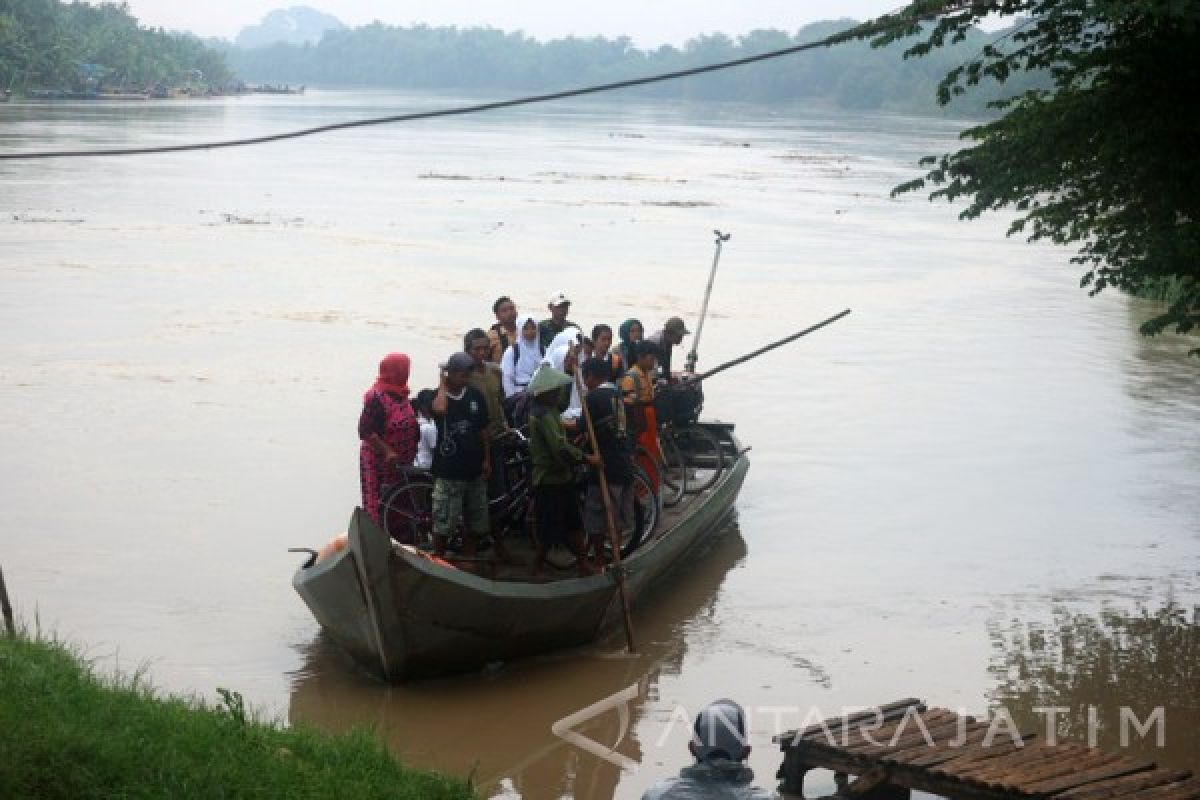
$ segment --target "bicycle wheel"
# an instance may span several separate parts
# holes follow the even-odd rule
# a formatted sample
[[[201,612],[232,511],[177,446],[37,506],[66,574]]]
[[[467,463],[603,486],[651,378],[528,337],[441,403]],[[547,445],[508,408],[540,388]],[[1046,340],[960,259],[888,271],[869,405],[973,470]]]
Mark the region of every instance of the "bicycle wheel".
[[[633,481],[635,523],[632,532],[623,536],[622,547],[622,559],[632,554],[641,543],[652,538],[660,517],[660,500],[653,490],[651,480],[642,469],[635,467]]]
[[[680,429],[672,429],[670,436],[687,467],[688,478],[686,491],[694,493],[703,491],[712,487],[720,476],[724,467],[724,453],[720,442],[714,434],[704,428],[697,426],[690,426]]]
[[[411,544],[419,547],[432,545],[432,504],[433,484],[425,481],[415,481],[390,488],[385,492],[380,504],[380,515],[385,532],[392,538],[402,543]]]
[[[660,475],[662,487],[662,506],[668,508],[673,507],[681,501],[688,490],[689,477],[687,465],[681,453],[670,434],[660,437],[660,444],[663,455],[663,460],[660,464]]]
[[[686,484],[686,474],[680,468],[671,468],[663,461],[650,454],[643,446],[635,449],[635,467],[642,470],[653,486],[653,478],[657,476],[658,492],[661,507],[674,507],[683,497]]]

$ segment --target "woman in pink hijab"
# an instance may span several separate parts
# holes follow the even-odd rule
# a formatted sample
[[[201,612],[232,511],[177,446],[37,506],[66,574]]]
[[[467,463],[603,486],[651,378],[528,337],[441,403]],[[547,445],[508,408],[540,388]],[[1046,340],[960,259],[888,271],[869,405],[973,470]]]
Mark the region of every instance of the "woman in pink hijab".
[[[360,471],[363,508],[375,522],[380,523],[380,501],[381,487],[394,473],[394,467],[411,465],[416,455],[419,432],[419,426],[409,399],[408,381],[411,365],[409,356],[399,353],[391,353],[380,362],[378,379],[365,393],[363,399],[364,404],[358,427],[359,436],[362,442],[360,450]]]

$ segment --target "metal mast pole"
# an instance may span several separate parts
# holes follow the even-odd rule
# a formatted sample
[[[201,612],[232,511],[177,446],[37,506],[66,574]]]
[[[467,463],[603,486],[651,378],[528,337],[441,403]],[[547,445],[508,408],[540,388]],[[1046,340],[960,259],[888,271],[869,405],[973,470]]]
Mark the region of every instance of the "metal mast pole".
[[[687,357],[685,373],[694,374],[698,356],[698,348],[719,261],[723,244],[731,238],[731,234],[724,234],[718,230],[713,230],[716,237],[714,256],[706,288],[698,323],[693,339],[692,347]]]

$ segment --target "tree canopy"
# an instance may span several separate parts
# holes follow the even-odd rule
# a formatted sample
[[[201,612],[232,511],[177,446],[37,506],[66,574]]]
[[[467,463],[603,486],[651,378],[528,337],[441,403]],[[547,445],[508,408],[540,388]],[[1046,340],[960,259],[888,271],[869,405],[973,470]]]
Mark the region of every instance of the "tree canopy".
[[[896,188],[896,194],[934,186],[931,198],[967,199],[963,219],[1006,208],[1019,212],[1008,231],[1077,248],[1073,261],[1085,267],[1080,284],[1094,294],[1111,287],[1166,299],[1167,308],[1142,325],[1142,333],[1155,334],[1172,327],[1183,334],[1200,325],[1200,106],[1190,99],[1200,95],[1200,4],[1173,0],[973,0],[969,3],[946,0],[917,0],[898,14],[912,23],[876,38],[874,45],[885,46],[910,35],[922,37],[904,56],[923,56],[963,41],[983,18],[994,13],[1027,17],[1019,25],[946,74],[937,91],[943,105],[990,82],[1003,83],[1030,71],[1050,75],[1051,86],[1027,88],[991,104],[1002,116],[962,132],[972,145],[953,153],[922,159],[929,173]],[[937,14],[936,24],[918,23]]]
[[[636,48],[628,37],[570,37],[543,42],[520,33],[477,27],[392,26],[377,22],[359,28],[327,32],[317,45],[276,44],[256,49],[234,48],[227,51],[229,62],[243,78],[252,81],[330,86],[380,86],[413,89],[540,91],[614,81],[736,59],[818,40],[852,27],[856,21],[846,19],[814,23],[796,31],[758,30],[736,37],[718,33],[695,37],[679,47]],[[731,100],[751,102],[817,102],[844,108],[872,110],[938,111],[932,92],[940,77],[995,36],[979,30],[967,31],[961,44],[923,60],[896,65],[902,46],[880,52],[860,41],[814,50],[784,61],[746,66],[718,73],[630,90],[627,96],[688,100]],[[969,110],[980,111],[993,95],[973,99]]]
[[[95,5],[82,2],[64,3],[53,0],[0,0],[0,89],[77,87],[88,76],[114,86],[147,86],[159,83],[175,84],[197,69],[202,74],[205,84],[223,86],[234,79],[221,55],[194,36],[141,27],[124,4],[107,3]]]

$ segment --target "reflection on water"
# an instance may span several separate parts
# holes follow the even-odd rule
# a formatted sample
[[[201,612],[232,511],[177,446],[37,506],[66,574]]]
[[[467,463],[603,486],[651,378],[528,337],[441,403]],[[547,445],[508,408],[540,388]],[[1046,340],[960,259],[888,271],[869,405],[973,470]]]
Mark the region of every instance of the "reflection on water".
[[[1057,735],[1087,743],[1093,727],[1097,745],[1109,749],[1127,748],[1165,766],[1200,770],[1200,752],[1195,737],[1200,727],[1200,605],[1188,608],[1170,599],[1153,610],[1142,607],[1133,612],[1108,607],[1098,613],[1082,613],[1057,604],[1050,623],[1012,621],[1009,625],[992,627],[994,652],[991,670],[998,682],[990,698],[1008,710],[1023,730],[1046,732],[1047,714],[1036,709],[1059,707],[1065,709],[1056,716]],[[1142,723],[1160,706],[1165,720],[1163,747],[1158,746],[1154,730],[1143,738],[1130,726],[1123,742],[1120,709],[1127,708]]]
[[[588,650],[521,663],[492,674],[387,687],[355,670],[343,654],[322,635],[301,648],[305,663],[294,675],[290,709],[290,722],[338,730],[371,725],[404,758],[457,774],[471,773],[485,790],[496,794],[515,793],[526,799],[572,797],[584,800],[612,797],[621,778],[620,768],[556,738],[550,730],[555,721],[636,683],[638,690],[625,725],[615,710],[575,729],[586,737],[608,745],[635,763],[643,760],[643,746],[635,729],[663,674],[678,673],[687,644],[680,632],[710,612],[726,575],[746,555],[746,545],[734,522],[716,534],[707,550],[690,554],[644,601],[633,617],[640,652],[632,658],[621,653],[621,635]]]

